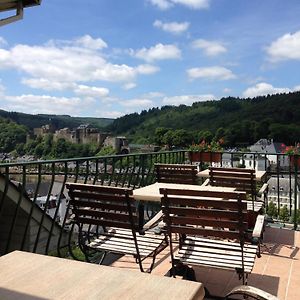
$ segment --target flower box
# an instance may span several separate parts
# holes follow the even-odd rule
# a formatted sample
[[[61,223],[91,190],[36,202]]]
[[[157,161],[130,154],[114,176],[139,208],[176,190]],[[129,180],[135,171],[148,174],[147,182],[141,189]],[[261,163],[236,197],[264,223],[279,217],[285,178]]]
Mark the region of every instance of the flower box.
[[[189,154],[189,158],[191,162],[221,162],[222,157],[222,153],[216,152],[196,152],[190,151]]]

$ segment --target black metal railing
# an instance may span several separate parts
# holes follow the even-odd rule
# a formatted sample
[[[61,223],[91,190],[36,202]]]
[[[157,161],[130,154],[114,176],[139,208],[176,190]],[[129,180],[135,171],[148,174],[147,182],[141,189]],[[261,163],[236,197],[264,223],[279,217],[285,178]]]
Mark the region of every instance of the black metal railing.
[[[181,150],[179,151],[172,151],[96,157],[16,163],[0,163],[0,255],[16,249],[40,253],[64,256],[64,250],[71,244],[74,234],[70,234],[69,221],[71,217],[68,207],[68,196],[65,187],[66,182],[81,182],[91,184],[137,188],[155,182],[154,163],[189,163],[189,156],[187,151]],[[300,166],[300,157],[295,156],[293,162],[288,156],[281,154],[264,154],[240,152],[223,152],[221,162],[214,163],[211,158],[209,162],[199,162],[199,169],[203,169],[213,164],[231,167],[237,166],[264,169],[267,173],[267,180],[272,179],[275,185],[269,186],[269,198],[266,202],[267,209],[274,196],[275,211],[273,217],[281,219],[284,205],[287,205],[287,214],[282,220],[287,221],[292,221],[296,230],[299,217],[298,210],[299,192],[298,163]],[[283,179],[288,183],[287,190],[281,191]]]

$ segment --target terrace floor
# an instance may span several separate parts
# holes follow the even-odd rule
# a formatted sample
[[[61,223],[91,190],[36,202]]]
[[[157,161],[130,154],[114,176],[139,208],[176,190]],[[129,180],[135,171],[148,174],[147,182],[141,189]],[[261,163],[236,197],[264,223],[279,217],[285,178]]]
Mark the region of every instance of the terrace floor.
[[[300,299],[300,255],[299,251],[300,243],[300,232],[284,228],[266,227],[262,248],[261,247],[262,254],[261,258],[256,258],[255,265],[253,271],[249,276],[248,281],[248,285],[254,286],[270,293],[276,296],[281,300],[296,300]],[[197,281],[202,282],[211,294],[222,297],[234,287],[240,284],[237,274],[232,271],[222,270],[200,267],[194,267],[196,275]],[[154,274],[165,276],[170,268],[170,261],[169,250],[167,247],[157,258],[155,267],[152,272]],[[110,263],[104,263],[115,267],[135,269],[139,272],[138,266],[133,258],[128,256],[123,256]]]

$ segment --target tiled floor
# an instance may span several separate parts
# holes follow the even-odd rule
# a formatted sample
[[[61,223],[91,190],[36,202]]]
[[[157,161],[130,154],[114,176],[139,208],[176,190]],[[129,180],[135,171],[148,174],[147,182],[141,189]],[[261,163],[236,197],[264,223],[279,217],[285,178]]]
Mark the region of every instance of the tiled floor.
[[[255,264],[254,268],[248,279],[248,284],[264,290],[276,296],[281,300],[296,300],[300,299],[300,255],[299,251],[300,243],[300,232],[282,228],[275,228],[267,227],[264,236],[264,242],[262,246],[262,254],[261,258],[257,258]],[[210,268],[194,267],[196,275],[197,281],[202,282],[212,295],[223,296],[234,287],[240,284],[237,274],[232,271],[214,269]],[[165,276],[170,268],[170,260],[168,248],[166,248],[157,258],[155,267],[152,273],[158,275]],[[115,267],[135,269],[139,270],[138,266],[131,257],[124,256],[110,264]]]

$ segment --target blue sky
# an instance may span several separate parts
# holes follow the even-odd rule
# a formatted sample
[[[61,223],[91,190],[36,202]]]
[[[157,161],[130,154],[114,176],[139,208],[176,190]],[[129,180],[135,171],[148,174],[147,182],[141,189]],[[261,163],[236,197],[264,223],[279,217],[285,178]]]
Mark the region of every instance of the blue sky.
[[[194,102],[216,99],[228,96],[251,97],[259,95],[300,90],[300,0],[136,0],[43,0],[41,6],[25,9],[24,20],[0,27],[0,109],[29,113],[69,114],[73,116],[116,117],[154,107],[183,104],[190,105]]]

